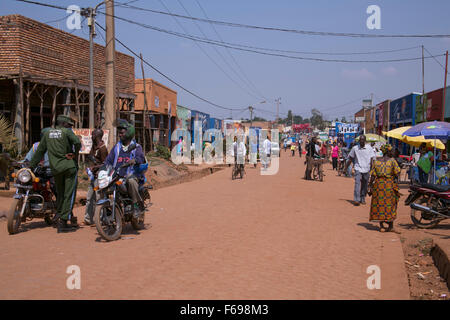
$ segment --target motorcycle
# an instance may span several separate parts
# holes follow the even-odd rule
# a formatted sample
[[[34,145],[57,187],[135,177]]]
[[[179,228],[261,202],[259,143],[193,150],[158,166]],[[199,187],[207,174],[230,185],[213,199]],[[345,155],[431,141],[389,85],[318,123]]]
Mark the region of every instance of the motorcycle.
[[[337,167],[338,175],[338,176],[345,175],[345,171],[344,173],[345,167],[345,160],[344,158],[340,158],[338,164],[338,169]]]
[[[99,192],[100,196],[95,209],[94,220],[97,230],[101,237],[108,241],[113,241],[119,239],[122,233],[123,226],[126,222],[130,222],[134,230],[139,230],[144,228],[145,213],[138,218],[134,218],[134,204],[128,193],[125,183],[127,177],[119,176],[120,169],[129,166],[129,164],[124,164],[116,171],[111,165],[99,171],[97,179],[95,182],[94,190]],[[144,213],[151,202],[149,191],[152,187],[146,183],[146,178],[143,183],[139,185],[139,191],[144,207]]]
[[[411,208],[411,219],[416,226],[420,228],[427,229],[435,227],[442,221],[450,218],[450,213],[448,209],[450,202],[450,186],[437,185],[431,184],[412,184],[410,187],[410,193],[405,201],[405,205],[409,205]]]
[[[17,173],[13,173],[12,176],[15,180],[14,187],[16,188],[16,192],[13,197],[14,200],[8,213],[7,224],[7,229],[10,235],[18,232],[21,223],[36,218],[43,218],[48,225],[53,225],[53,220],[56,214],[56,197],[50,181],[52,177],[51,172],[47,169],[39,166],[33,171],[27,167],[27,163],[16,163],[12,166],[18,170]]]

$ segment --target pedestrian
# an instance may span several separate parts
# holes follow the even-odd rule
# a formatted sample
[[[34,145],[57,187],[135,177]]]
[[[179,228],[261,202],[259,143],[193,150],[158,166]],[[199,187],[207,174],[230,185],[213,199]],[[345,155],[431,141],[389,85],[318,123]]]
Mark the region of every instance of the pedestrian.
[[[264,141],[263,144],[263,149],[265,156],[266,154],[266,159],[262,159],[263,165],[263,169],[266,170],[267,170],[268,167],[270,162],[271,150],[271,142],[269,136],[269,134]]]
[[[354,162],[355,176],[354,199],[354,205],[358,206],[361,204],[366,204],[365,199],[367,192],[368,184],[370,176],[372,161],[375,157],[375,153],[371,146],[366,144],[366,139],[365,135],[361,135],[359,140],[359,144],[354,146],[351,150],[349,154],[349,159],[346,166],[345,170],[347,170],[352,160]]]
[[[419,182],[423,184],[428,182],[429,178],[429,174],[431,170],[432,165],[432,161],[434,161],[433,152],[429,151],[427,151],[426,143],[423,143],[420,147],[420,157],[418,162],[417,163],[418,170],[419,176]]]
[[[340,149],[336,144],[336,142],[333,142],[333,145],[331,154],[332,158],[332,162],[333,170],[337,170],[338,168],[339,151]]]
[[[104,134],[102,129],[95,129],[92,133],[91,140],[92,138],[92,146],[88,158],[93,165],[87,169],[89,175],[91,179],[88,189],[87,194],[86,208],[85,212],[84,223],[86,225],[92,225],[96,202],[97,197],[97,193],[94,189],[94,179],[96,179],[100,168],[104,165],[104,163],[108,155],[108,151],[106,146],[102,138]]]
[[[389,143],[380,147],[383,154],[382,158],[374,160],[370,174],[369,190],[368,194],[372,196],[370,211],[370,216],[369,220],[379,222],[380,228],[380,232],[393,231],[393,224],[397,214],[397,205],[400,197],[399,188],[397,182],[397,178],[401,170],[395,159],[392,158],[393,154],[392,153],[393,148]],[[384,222],[388,224],[387,229],[384,225]]]
[[[326,159],[328,154],[326,153],[328,152],[327,149],[326,142],[324,141],[321,142],[320,151],[320,156]]]
[[[298,143],[298,148],[300,159],[302,156],[302,140],[301,137]]]
[[[285,137],[284,142],[284,150],[286,153],[287,147],[287,137]]]
[[[57,204],[57,228],[58,232],[65,232],[74,230],[78,226],[76,222],[69,225],[67,222],[72,219],[73,213],[72,213],[74,202],[76,198],[77,181],[78,161],[78,154],[81,147],[81,143],[79,139],[73,132],[71,128],[74,124],[72,119],[64,115],[57,116],[57,124],[56,128],[52,128],[46,132],[41,140],[37,149],[30,162],[30,167],[34,169],[41,160],[47,150],[51,170],[55,180],[57,196],[56,200]]]
[[[295,156],[295,145],[296,144],[292,143],[290,148],[292,153],[292,156]]]
[[[306,149],[306,163],[307,165],[305,171],[305,179],[308,180],[312,180],[311,175],[312,171],[313,161],[314,158],[319,156],[318,148],[315,147],[317,147],[316,142],[317,142],[316,137],[312,137],[309,143],[307,144]]]

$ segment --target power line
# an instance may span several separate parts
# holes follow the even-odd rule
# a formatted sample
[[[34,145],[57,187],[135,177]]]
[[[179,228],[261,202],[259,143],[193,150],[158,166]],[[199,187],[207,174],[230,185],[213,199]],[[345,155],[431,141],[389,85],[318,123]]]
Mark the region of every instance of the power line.
[[[220,66],[207,52],[203,47],[199,45],[197,41],[193,41],[196,45],[211,62],[231,81],[240,89],[246,93],[247,94],[254,98],[257,98],[252,94],[250,93],[245,89],[238,83]],[[184,31],[185,35],[189,34],[188,33],[184,26],[175,18],[177,17],[173,17],[173,18],[180,28]],[[169,8],[166,6],[162,0],[158,0],[161,4],[166,10],[170,12]]]
[[[127,8],[150,12],[158,14],[172,16],[192,20],[226,26],[271,31],[275,31],[299,34],[305,35],[322,36],[354,37],[369,38],[449,38],[450,34],[412,34],[408,35],[402,34],[394,34],[390,35],[382,34],[373,34],[351,33],[324,32],[281,28],[251,25],[221,21],[205,19],[195,17],[191,17],[155,10],[138,7],[127,4],[122,4],[122,6]],[[58,6],[35,1],[25,0],[15,0],[17,1],[60,9],[67,10],[65,8]]]
[[[433,56],[434,59],[443,69],[445,72],[445,67],[435,58]],[[424,47],[424,48],[430,55],[430,52]],[[450,72],[447,72],[447,74],[450,74]]]
[[[248,49],[240,48],[228,45],[223,44],[211,40],[189,35],[163,29],[142,23],[134,21],[121,17],[115,15],[114,18],[149,29],[156,31],[191,40],[229,48],[236,50],[254,53],[263,55],[280,57],[285,58],[308,61],[326,62],[349,63],[383,63],[402,62],[422,60],[422,57],[412,58],[393,59],[377,60],[356,60],[334,59],[315,58],[309,57],[303,57],[280,54],[271,53]],[[439,55],[423,57],[426,59],[443,56],[445,55],[443,54]],[[106,13],[98,11],[104,15]]]
[[[234,56],[233,56],[228,48],[226,48],[226,50],[228,54],[231,58],[242,74],[246,79],[248,83],[252,86],[256,93],[262,97],[263,99],[268,100],[256,87],[246,74],[243,69],[236,60]],[[225,43],[224,42],[222,38],[213,24],[209,24],[217,36],[221,43]],[[195,0],[197,4],[203,13],[206,18],[209,19],[209,18],[205,10],[202,6],[198,0]]]
[[[213,47],[213,48],[217,54],[228,67],[244,84],[248,86],[242,79],[240,76],[228,62],[225,58],[216,47]],[[249,95],[254,98],[259,98],[254,95],[254,94],[250,92],[252,90],[249,87],[250,91],[248,91],[235,81],[229,76],[228,76],[238,87]],[[201,33],[202,33],[204,37],[206,37],[205,33],[203,31],[196,21],[193,21],[196,26],[200,32]],[[180,0],[177,0],[179,4],[188,15],[190,16],[190,14],[186,8],[182,3]],[[188,33],[185,29],[182,30],[185,30],[185,34],[189,34]],[[166,8],[169,12],[171,11],[167,9],[167,6]],[[160,2],[163,0],[159,0]]]
[[[233,27],[256,29],[270,31],[275,31],[293,33],[305,35],[326,36],[353,37],[380,38],[445,38],[450,37],[450,34],[424,34],[420,35],[414,34],[409,35],[395,34],[391,35],[381,34],[373,34],[351,33],[324,32],[282,28],[262,26],[251,25],[236,23],[192,17],[160,11],[138,7],[130,5],[126,5],[127,8],[155,13],[157,14],[174,16],[185,19],[195,20],[195,21],[211,23],[224,26]]]
[[[247,107],[243,108],[231,108],[222,106],[208,100],[196,94],[178,83],[152,65],[144,59],[142,59],[143,63],[144,63],[151,68],[156,72],[165,78],[169,81],[177,86],[186,92],[199,99],[209,104],[218,108],[231,111],[234,110],[241,111],[239,110],[247,109]],[[135,56],[140,59],[141,59],[140,55],[139,55],[127,46],[121,41],[116,37],[114,37],[117,42],[119,43],[130,52]],[[99,26],[102,30],[106,32],[105,28],[99,24],[100,23],[95,22],[97,26]]]

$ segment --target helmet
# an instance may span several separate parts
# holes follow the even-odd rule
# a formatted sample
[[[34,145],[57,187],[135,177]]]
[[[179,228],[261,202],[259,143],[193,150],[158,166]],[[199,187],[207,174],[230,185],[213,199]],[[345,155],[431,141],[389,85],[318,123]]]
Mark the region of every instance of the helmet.
[[[123,139],[126,140],[132,140],[135,135],[135,128],[132,124],[125,120],[121,119],[117,120],[117,128],[120,129],[126,129],[127,131]]]

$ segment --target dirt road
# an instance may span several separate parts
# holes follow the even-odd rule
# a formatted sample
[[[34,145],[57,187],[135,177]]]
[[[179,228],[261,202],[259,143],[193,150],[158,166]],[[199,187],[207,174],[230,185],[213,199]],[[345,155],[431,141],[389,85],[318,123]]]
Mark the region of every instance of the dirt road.
[[[5,221],[0,221],[0,299],[22,298],[29,299],[410,299],[399,235],[392,233],[380,233],[368,222],[369,206],[355,207],[348,202],[352,199],[353,180],[337,176],[327,164],[325,182],[303,181],[304,161],[282,151],[278,175],[261,176],[259,170],[246,166],[246,175],[243,180],[232,181],[230,168],[195,181],[157,190],[152,193],[153,206],[146,216],[147,229],[136,234],[128,226],[121,240],[108,243],[101,241],[95,228],[84,227],[73,233],[59,234],[43,222],[31,222],[32,226],[13,236],[7,234]],[[67,268],[71,265],[78,265],[81,271],[81,290],[66,289]],[[381,268],[381,290],[368,290],[367,285],[367,268],[373,264]],[[84,208],[78,208],[76,214],[81,222]]]

